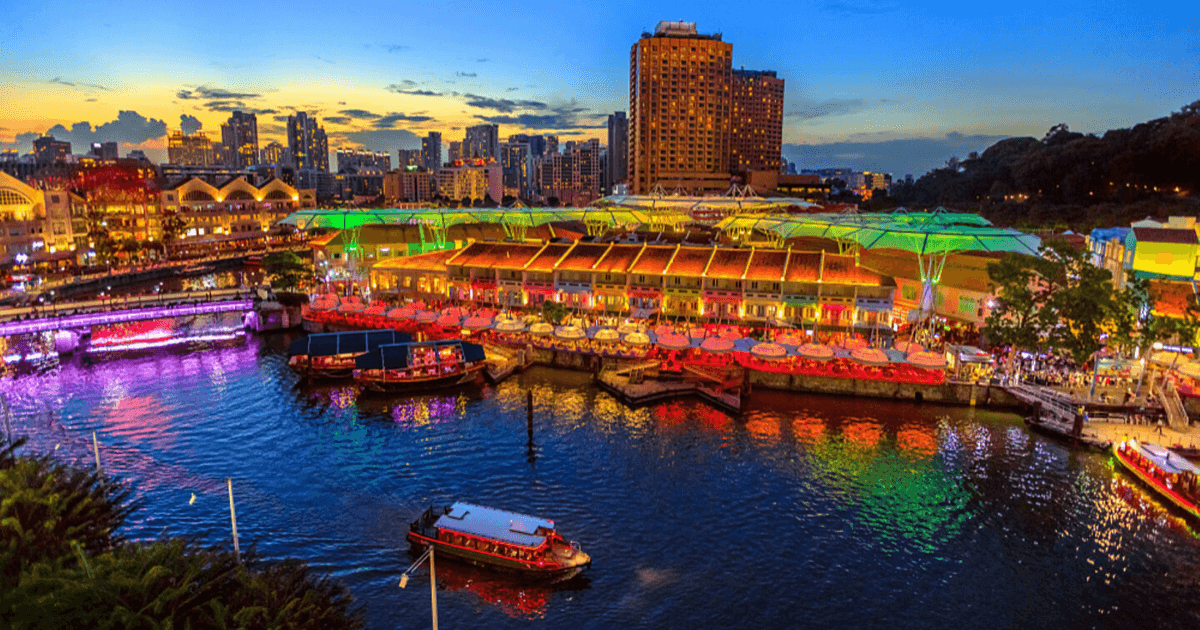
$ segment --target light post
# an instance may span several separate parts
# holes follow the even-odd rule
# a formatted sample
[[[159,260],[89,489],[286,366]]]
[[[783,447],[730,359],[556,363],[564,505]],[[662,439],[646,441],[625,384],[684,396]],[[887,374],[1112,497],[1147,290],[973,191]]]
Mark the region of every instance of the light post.
[[[437,604],[435,571],[434,550],[433,545],[430,545],[426,551],[407,569],[402,573],[399,585],[401,589],[405,588],[408,582],[411,572],[415,571],[427,558],[429,563],[432,615],[432,626],[433,630],[437,630],[438,626],[437,615]]]

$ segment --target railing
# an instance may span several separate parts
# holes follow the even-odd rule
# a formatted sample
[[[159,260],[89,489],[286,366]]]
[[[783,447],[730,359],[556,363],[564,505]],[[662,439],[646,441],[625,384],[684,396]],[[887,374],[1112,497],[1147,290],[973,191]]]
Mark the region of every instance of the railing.
[[[238,300],[154,307],[95,313],[9,322],[0,324],[0,336],[5,336],[43,332],[68,328],[82,328],[143,320],[239,311],[245,312],[253,308],[253,299],[239,299]]]
[[[1174,426],[1187,425],[1189,421],[1181,400],[1172,382],[1168,380],[1163,387],[1158,388],[1156,392],[1157,397],[1166,412],[1169,426]]]

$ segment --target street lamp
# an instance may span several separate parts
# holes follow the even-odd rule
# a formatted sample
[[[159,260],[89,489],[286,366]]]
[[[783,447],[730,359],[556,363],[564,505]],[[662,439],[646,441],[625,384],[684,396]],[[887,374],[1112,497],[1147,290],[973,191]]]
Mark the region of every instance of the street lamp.
[[[434,548],[432,543],[425,552],[407,569],[402,573],[399,585],[401,589],[405,588],[408,582],[411,573],[417,569],[427,558],[429,564],[432,614],[432,626],[433,630],[437,630],[438,626],[437,615],[437,604],[434,553]]]

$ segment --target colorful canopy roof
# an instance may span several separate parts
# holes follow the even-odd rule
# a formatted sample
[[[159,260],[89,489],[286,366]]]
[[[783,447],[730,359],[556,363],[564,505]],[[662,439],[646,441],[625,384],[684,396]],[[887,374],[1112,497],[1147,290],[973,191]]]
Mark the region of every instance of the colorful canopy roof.
[[[310,209],[298,211],[281,220],[282,224],[293,225],[301,229],[323,228],[348,229],[377,224],[424,224],[443,229],[455,225],[477,223],[489,223],[530,227],[556,222],[579,221],[586,223],[599,223],[612,227],[632,228],[642,225],[667,225],[679,227],[693,220],[681,211],[647,211],[613,207],[603,208],[587,207],[583,208],[512,208],[490,209],[450,209],[430,208],[408,209]]]

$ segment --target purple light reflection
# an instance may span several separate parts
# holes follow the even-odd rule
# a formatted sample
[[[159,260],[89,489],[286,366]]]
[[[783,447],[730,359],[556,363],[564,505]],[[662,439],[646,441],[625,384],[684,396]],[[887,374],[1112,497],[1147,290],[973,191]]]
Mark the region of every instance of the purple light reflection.
[[[254,305],[251,299],[224,302],[139,309],[131,309],[101,313],[68,316],[0,324],[0,336],[49,331],[64,328],[80,328],[126,322],[194,315],[250,310]]]

